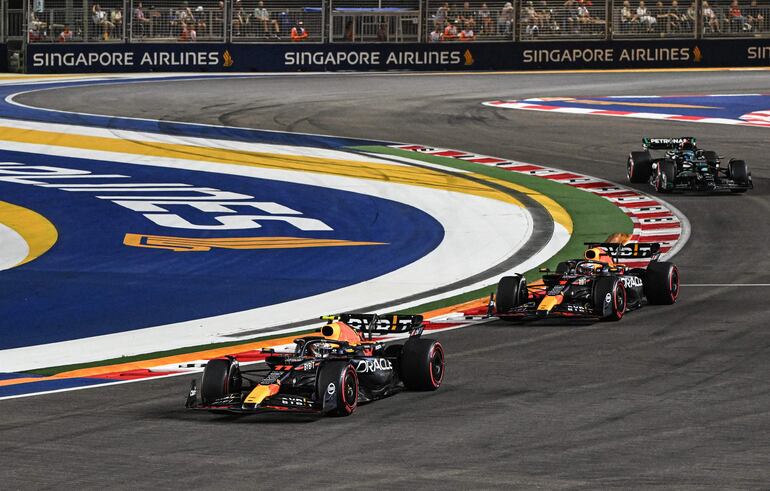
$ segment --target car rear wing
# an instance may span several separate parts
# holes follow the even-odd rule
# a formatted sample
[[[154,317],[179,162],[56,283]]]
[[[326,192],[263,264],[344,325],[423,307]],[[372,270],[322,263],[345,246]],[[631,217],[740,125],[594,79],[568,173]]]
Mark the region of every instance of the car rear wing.
[[[677,148],[681,143],[688,142],[694,144],[696,143],[696,137],[686,136],[685,137],[669,138],[654,138],[644,137],[642,141],[644,148],[650,150],[668,150]]]
[[[606,250],[607,252],[615,261],[620,262],[625,259],[646,259],[657,260],[660,256],[660,251],[661,247],[660,243],[635,243],[631,242],[626,244],[614,243],[584,243],[589,248],[599,247]]]
[[[389,334],[410,333],[410,336],[421,336],[423,329],[423,315],[381,314],[343,313],[339,314],[322,316],[321,319],[331,322],[337,320],[344,322],[352,328],[361,332],[367,335],[371,338],[373,334],[384,335]]]

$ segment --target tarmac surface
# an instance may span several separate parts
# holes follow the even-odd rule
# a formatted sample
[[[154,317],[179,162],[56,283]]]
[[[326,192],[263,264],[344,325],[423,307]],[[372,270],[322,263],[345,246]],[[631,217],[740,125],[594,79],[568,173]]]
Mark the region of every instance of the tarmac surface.
[[[190,377],[173,378],[0,402],[0,486],[7,489],[136,488],[431,488],[440,489],[499,488],[587,489],[668,487],[679,489],[770,487],[770,335],[767,325],[770,284],[770,199],[770,129],[504,110],[479,105],[490,99],[559,96],[649,95],[764,92],[770,85],[769,72],[470,75],[443,74],[275,76],[250,79],[119,85],[49,91],[20,97],[21,103],[63,110],[400,141],[453,148],[567,169],[625,183],[625,159],[629,151],[640,148],[641,136],[697,136],[701,146],[748,161],[756,188],[742,196],[665,196],[692,221],[692,238],[676,258],[684,285],[675,307],[647,307],[615,323],[572,326],[554,324],[510,325],[498,321],[439,335],[448,355],[446,384],[436,393],[405,393],[361,407],[351,418],[230,417],[187,412],[182,408]]]

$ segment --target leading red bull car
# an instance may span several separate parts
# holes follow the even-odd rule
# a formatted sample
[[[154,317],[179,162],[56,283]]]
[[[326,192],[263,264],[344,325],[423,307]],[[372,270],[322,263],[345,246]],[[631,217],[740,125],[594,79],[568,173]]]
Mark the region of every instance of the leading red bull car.
[[[583,258],[559,263],[554,273],[544,268],[543,280],[529,285],[523,275],[502,277],[498,283],[495,307],[497,317],[511,321],[524,321],[558,317],[562,318],[617,321],[621,319],[627,311],[634,310],[648,304],[670,305],[676,302],[679,292],[679,271],[673,263],[658,260],[660,255],[660,244],[654,243],[589,243]],[[651,259],[645,268],[629,268],[621,262],[632,258],[637,260],[641,258]]]
[[[422,338],[422,316],[389,314],[382,317],[371,314],[349,313],[324,317],[328,322],[315,334],[296,339],[294,352],[282,353],[267,350],[266,368],[242,369],[236,359],[229,357],[210,360],[205,367],[199,389],[194,379],[185,405],[189,408],[232,413],[253,413],[277,411],[347,416],[355,411],[359,403],[381,399],[403,390],[434,391],[441,386],[444,376],[444,349],[437,340]],[[403,343],[385,344],[374,339],[375,335],[392,334],[409,333],[409,338]]]

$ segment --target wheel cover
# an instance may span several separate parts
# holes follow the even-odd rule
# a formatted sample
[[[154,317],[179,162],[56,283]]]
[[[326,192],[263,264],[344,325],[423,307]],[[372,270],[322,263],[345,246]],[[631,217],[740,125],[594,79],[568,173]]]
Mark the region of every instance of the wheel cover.
[[[443,348],[439,345],[434,346],[430,356],[430,372],[431,380],[434,386],[437,387],[441,384],[444,374],[444,359]]]
[[[347,408],[350,409],[354,408],[357,402],[358,395],[357,378],[355,371],[351,373],[351,369],[347,368],[344,379],[342,395],[343,401]]]
[[[678,297],[679,289],[679,276],[677,267],[672,267],[669,276],[669,288],[672,301],[676,301]]]
[[[626,293],[625,288],[621,287],[618,283],[615,288],[614,301],[615,312],[618,318],[620,318],[624,315],[626,307]]]

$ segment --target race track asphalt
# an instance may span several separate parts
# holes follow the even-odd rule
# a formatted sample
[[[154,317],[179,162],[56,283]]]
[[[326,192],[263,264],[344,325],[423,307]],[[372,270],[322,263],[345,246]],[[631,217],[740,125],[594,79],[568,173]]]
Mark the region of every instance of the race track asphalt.
[[[770,484],[770,336],[767,324],[769,286],[696,286],[716,284],[770,284],[770,186],[770,129],[526,112],[482,107],[481,101],[524,97],[767,92],[770,72],[471,75],[442,74],[279,76],[250,79],[121,85],[43,92],[19,98],[24,104],[85,112],[382,139],[449,147],[574,170],[624,183],[627,151],[639,148],[641,137],[695,135],[703,146],[748,161],[757,189],[743,196],[668,196],[693,224],[691,242],[675,257],[685,285],[674,307],[648,307],[617,322],[580,326],[548,325],[511,326],[500,322],[439,334],[448,354],[446,384],[434,394],[406,393],[363,407],[351,418],[314,420],[279,417],[227,417],[185,412],[182,408],[189,376],[0,402],[0,488],[71,489],[205,488],[256,489],[301,488],[469,489],[473,488],[616,489],[663,487],[679,489],[767,488]]]

